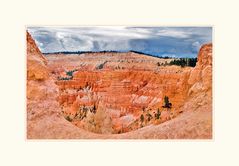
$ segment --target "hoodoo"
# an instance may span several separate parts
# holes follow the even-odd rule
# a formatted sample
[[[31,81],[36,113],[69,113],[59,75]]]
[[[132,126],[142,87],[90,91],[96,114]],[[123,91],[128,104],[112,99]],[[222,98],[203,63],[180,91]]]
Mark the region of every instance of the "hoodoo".
[[[99,138],[146,139],[167,138],[171,139],[188,138],[212,138],[212,44],[203,45],[199,52],[196,67],[168,65],[173,59],[166,59],[154,57],[133,52],[122,53],[114,52],[85,53],[77,55],[51,54],[43,55],[40,51],[29,33],[27,31],[27,138]]]

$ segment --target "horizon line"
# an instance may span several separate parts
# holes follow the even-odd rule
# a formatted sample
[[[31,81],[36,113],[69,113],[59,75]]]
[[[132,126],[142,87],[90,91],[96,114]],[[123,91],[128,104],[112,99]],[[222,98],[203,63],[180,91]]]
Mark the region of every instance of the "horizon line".
[[[153,54],[147,53],[140,51],[131,50],[125,51],[109,50],[104,50],[100,51],[64,51],[48,52],[43,52],[41,53],[46,55],[51,54],[76,54],[93,53],[111,53],[109,52],[114,53],[126,53],[131,52],[140,54],[154,57],[159,58],[176,58],[174,59],[181,58],[197,58],[198,53],[194,54],[197,56],[193,57],[186,57],[189,54],[185,54],[185,57],[177,57],[173,56],[174,55],[178,55],[176,54],[171,54],[173,55],[171,56],[168,55],[171,55],[167,53],[163,53],[160,55]],[[163,55],[164,55],[164,54],[168,56],[161,56]]]

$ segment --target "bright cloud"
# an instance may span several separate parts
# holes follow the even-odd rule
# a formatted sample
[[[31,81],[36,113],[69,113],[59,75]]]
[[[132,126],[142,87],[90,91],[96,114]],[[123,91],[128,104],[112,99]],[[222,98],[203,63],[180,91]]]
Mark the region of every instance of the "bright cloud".
[[[178,38],[186,38],[190,36],[190,32],[178,30],[168,29],[161,29],[163,30],[159,30],[156,34],[156,35],[161,36],[171,37]]]

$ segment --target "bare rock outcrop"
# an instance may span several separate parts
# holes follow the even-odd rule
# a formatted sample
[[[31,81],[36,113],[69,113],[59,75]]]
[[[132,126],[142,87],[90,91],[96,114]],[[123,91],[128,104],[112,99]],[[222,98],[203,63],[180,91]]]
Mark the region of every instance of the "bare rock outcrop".
[[[46,80],[49,76],[49,74],[47,68],[47,61],[41,53],[38,47],[37,47],[35,42],[31,37],[29,33],[27,33],[27,69],[27,78],[33,80]]]
[[[186,109],[187,111],[189,106],[190,110],[194,110],[202,106],[206,106],[208,107],[203,109],[205,110],[212,111],[212,44],[206,44],[204,45],[203,45],[199,52],[198,57],[198,61],[196,67],[191,70],[190,75],[188,81],[188,83],[190,87],[188,91],[188,98],[186,103],[185,101],[184,107],[185,111]]]
[[[189,91],[189,94],[194,93],[210,90],[212,88],[211,84],[212,80],[212,44],[207,44],[203,46],[202,47],[199,52],[198,57],[198,61],[196,67],[191,71],[190,76],[188,82],[192,87]]]
[[[58,89],[54,81],[50,76],[47,65],[47,61],[41,53],[37,47],[34,41],[29,33],[27,31],[27,138],[31,139],[33,138],[37,139],[44,138],[71,138],[75,137],[79,128],[78,128],[67,121],[61,116],[61,110],[56,98],[58,94]]]

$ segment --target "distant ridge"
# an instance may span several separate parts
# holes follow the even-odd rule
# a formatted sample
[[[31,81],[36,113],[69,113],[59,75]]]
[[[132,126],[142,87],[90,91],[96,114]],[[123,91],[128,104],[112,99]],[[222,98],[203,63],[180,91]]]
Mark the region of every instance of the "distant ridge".
[[[159,56],[151,54],[138,51],[131,50],[128,52],[131,52],[144,55],[151,56],[153,57],[167,59],[172,58],[174,57],[164,56]]]
[[[49,54],[77,54],[92,53],[108,53],[106,52],[111,53],[109,52],[114,53],[122,53],[123,51],[122,52],[118,51],[114,51],[108,50],[110,51],[103,50],[105,51],[64,51],[54,52],[50,52],[42,53],[46,55]]]
[[[171,58],[175,58],[176,57],[163,56],[159,56],[151,54],[138,51],[131,50],[127,51],[117,51],[109,50],[105,50],[103,51],[65,51],[53,52],[49,52],[43,53],[44,55],[55,54],[78,54],[93,53],[125,53],[130,52],[139,54],[144,55],[150,56],[153,57],[167,59]]]

